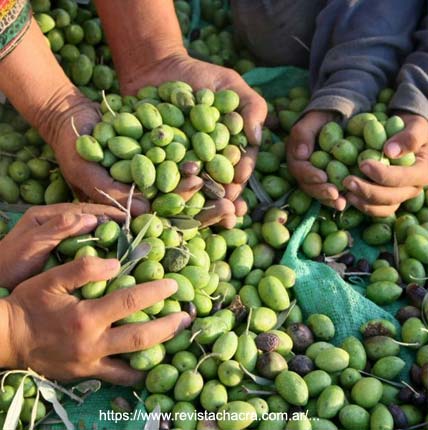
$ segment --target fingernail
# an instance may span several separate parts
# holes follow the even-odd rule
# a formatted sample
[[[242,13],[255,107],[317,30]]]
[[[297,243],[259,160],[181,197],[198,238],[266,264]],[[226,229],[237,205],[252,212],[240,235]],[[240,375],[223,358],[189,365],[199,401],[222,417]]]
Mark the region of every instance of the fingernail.
[[[113,270],[114,269],[119,270],[120,266],[120,264],[118,260],[116,259],[110,258],[112,259],[105,259],[104,261],[108,268]]]
[[[307,146],[303,144],[299,144],[296,150],[296,153],[298,157],[302,159],[306,159],[309,155],[309,152]]]
[[[361,163],[360,169],[364,174],[368,175],[370,173],[371,169],[370,165],[367,163],[363,163],[362,165]]]
[[[386,149],[387,155],[391,157],[397,157],[400,155],[401,151],[401,147],[399,143],[395,142],[391,142],[387,145]]]
[[[82,215],[81,216],[81,222],[86,226],[93,226],[97,225],[98,222],[97,217],[91,214],[84,214]]]
[[[262,141],[262,127],[261,125],[257,125],[254,130],[255,140],[255,144],[259,146],[261,145]]]
[[[347,185],[345,185],[348,189],[352,191],[356,191],[357,190],[357,186],[356,182],[352,181],[349,181]]]
[[[181,321],[179,325],[179,329],[180,331],[185,329],[190,326],[190,325],[192,322],[190,315],[186,314]]]

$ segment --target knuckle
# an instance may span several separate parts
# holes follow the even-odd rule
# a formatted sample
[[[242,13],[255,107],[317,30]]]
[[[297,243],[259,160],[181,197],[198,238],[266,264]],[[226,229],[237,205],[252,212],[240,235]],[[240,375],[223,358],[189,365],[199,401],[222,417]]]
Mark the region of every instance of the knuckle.
[[[127,291],[124,297],[123,298],[123,307],[126,311],[133,312],[137,309],[137,299],[134,291]]]
[[[419,140],[418,136],[412,133],[408,133],[406,137],[406,145],[407,149],[411,151],[415,151],[418,149],[419,145]]]
[[[148,347],[147,342],[146,336],[145,336],[144,332],[135,332],[131,337],[131,346],[136,350],[142,350]]]
[[[37,215],[39,208],[36,206],[31,206],[25,213],[23,217],[26,218],[31,218]]]
[[[65,213],[58,214],[57,217],[56,221],[55,228],[59,231],[66,229],[70,227],[75,223],[76,219],[73,213],[67,212],[63,212]]]
[[[80,334],[85,332],[88,331],[88,327],[90,323],[90,319],[87,316],[86,312],[81,311],[77,308],[72,318],[71,325],[72,331],[75,333]]]
[[[81,258],[77,260],[76,260],[75,264],[79,265],[78,266],[79,273],[84,277],[90,277],[92,274],[96,266],[95,262],[96,258],[88,256],[85,256]]]

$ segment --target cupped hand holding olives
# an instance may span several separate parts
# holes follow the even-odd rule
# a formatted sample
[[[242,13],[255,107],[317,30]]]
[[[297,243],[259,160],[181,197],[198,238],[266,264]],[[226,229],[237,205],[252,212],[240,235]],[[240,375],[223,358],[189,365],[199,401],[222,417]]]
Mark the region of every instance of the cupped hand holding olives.
[[[16,287],[11,295],[1,300],[0,305],[3,320],[0,335],[2,342],[2,351],[0,357],[0,368],[30,368],[49,378],[68,381],[84,377],[96,377],[115,384],[132,385],[140,381],[142,373],[129,367],[124,361],[109,356],[128,353],[147,348],[171,338],[179,331],[190,325],[190,318],[185,312],[177,312],[166,317],[145,323],[137,323],[111,327],[112,323],[141,309],[152,305],[176,292],[177,286],[175,281],[168,279],[142,284],[129,288],[118,290],[103,298],[80,301],[73,293],[83,285],[112,278],[118,274],[121,265],[114,259],[103,259],[96,257],[83,257],[38,275],[23,282]]]
[[[117,221],[123,221],[125,214],[110,206],[87,204],[57,204],[30,208],[12,230],[0,242],[0,261],[1,287],[12,289],[26,279],[39,273],[43,268],[51,252],[62,240],[70,236],[88,233],[97,225],[97,216],[106,216]]]
[[[385,155],[396,162],[391,161],[392,166],[387,166],[381,162],[369,159],[360,165],[361,170],[372,182],[353,176],[346,179],[344,183],[349,191],[346,197],[351,204],[369,215],[384,217],[393,214],[403,202],[417,196],[423,187],[428,184],[428,121],[421,116],[405,113],[399,114],[404,122],[405,129],[391,137],[386,143],[384,149]],[[398,162],[410,156],[414,161],[414,165],[408,165]],[[414,155],[416,153],[416,161]]]
[[[238,73],[233,70],[191,58],[184,52],[167,57],[161,61],[148,64],[146,69],[140,70],[138,76],[121,83],[121,90],[123,94],[135,95],[140,88],[149,85],[159,85],[165,82],[178,80],[186,82],[196,91],[201,89],[208,88],[215,92],[225,89],[232,89],[239,95],[240,101],[239,112],[244,120],[244,130],[249,142],[252,147],[248,148],[235,168],[234,182],[226,186],[226,201],[216,202],[216,208],[203,214],[203,224],[212,224],[220,222],[224,227],[234,227],[236,216],[242,216],[245,209],[242,201],[239,197],[254,168],[258,152],[257,147],[261,143],[262,135],[262,127],[267,114],[267,106],[265,101],[257,92],[250,88]]]
[[[310,162],[310,158],[314,151],[317,137],[322,127],[329,122],[335,120],[335,113],[328,111],[311,111],[304,116],[291,130],[290,138],[287,145],[287,160],[290,171],[298,181],[301,189],[306,193],[319,200],[324,204],[335,208],[342,211],[346,205],[346,201],[344,197],[340,196],[339,191],[336,186],[328,181],[327,175],[324,171],[317,168]]]

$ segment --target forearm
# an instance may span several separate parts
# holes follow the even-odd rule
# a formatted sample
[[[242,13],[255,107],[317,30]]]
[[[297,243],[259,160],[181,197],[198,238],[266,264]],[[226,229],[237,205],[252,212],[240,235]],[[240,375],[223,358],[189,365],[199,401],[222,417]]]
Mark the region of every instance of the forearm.
[[[390,109],[405,111],[416,114],[428,119],[428,17],[426,17],[421,26],[421,28],[415,35],[417,42],[417,49],[413,53],[409,55],[402,67],[397,80],[397,91],[390,104]]]
[[[10,339],[10,313],[8,303],[6,299],[0,299],[0,369],[8,368],[12,368],[14,362],[13,358],[13,354]]]
[[[52,132],[50,125],[59,121],[63,112],[67,111],[72,103],[76,103],[74,97],[80,94],[64,73],[47,44],[36,22],[33,18],[30,27],[19,44],[10,54],[0,61],[0,89],[16,109],[33,125],[38,128],[40,132],[46,140],[50,140]]]
[[[119,3],[115,0],[94,0],[112,53],[115,66],[121,84],[124,88],[149,66],[172,55],[185,53],[181,32],[172,0],[153,1],[149,0],[123,0]]]
[[[386,86],[397,73],[400,59],[412,49],[411,36],[418,22],[423,4],[422,0],[410,0],[404,4],[401,0],[380,0],[376,2],[363,0],[354,5],[340,0],[330,0],[318,18],[318,24],[311,48],[311,75],[313,90],[313,99],[308,110],[324,109],[335,110],[348,117],[359,111],[370,109],[380,89]],[[385,16],[385,10],[389,10],[387,20]]]

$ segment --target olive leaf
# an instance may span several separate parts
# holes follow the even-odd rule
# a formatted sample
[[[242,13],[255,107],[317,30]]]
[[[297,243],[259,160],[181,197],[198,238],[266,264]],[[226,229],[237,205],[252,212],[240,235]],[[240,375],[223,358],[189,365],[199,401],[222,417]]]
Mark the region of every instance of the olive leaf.
[[[204,182],[203,189],[204,193],[206,194],[209,199],[221,199],[225,197],[226,193],[225,189],[223,185],[215,181],[208,173],[204,172],[200,175]]]
[[[293,300],[290,304],[290,306],[285,310],[279,313],[277,320],[277,324],[274,327],[275,330],[279,329],[285,322],[289,316],[296,304],[296,300]]]
[[[265,203],[269,204],[273,203],[273,201],[263,188],[260,183],[259,181],[254,174],[252,175],[251,175],[249,180],[249,184],[251,188],[254,192],[257,198],[261,203]]]
[[[24,391],[25,375],[16,391],[12,401],[7,412],[6,418],[3,425],[4,429],[12,430],[16,430],[18,425],[23,404],[24,400]]]
[[[43,380],[35,379],[36,384],[43,398],[48,402],[52,404],[53,408],[56,413],[60,418],[65,426],[67,430],[74,430],[75,426],[71,422],[69,419],[66,411],[59,401],[56,394],[55,389],[48,382]]]
[[[120,261],[129,248],[132,238],[130,235],[125,233],[123,229],[121,229],[119,234],[117,246],[117,257]]]
[[[335,261],[330,261],[326,263],[330,268],[331,268],[337,273],[338,273],[340,277],[344,278],[346,273],[347,267],[344,263],[339,263]]]
[[[29,425],[29,430],[33,430],[34,429],[37,413],[38,405],[40,398],[40,391],[37,387],[37,390],[35,400],[31,413],[31,417]]]
[[[72,390],[76,390],[83,394],[94,393],[96,392],[101,388],[102,384],[99,380],[88,380],[80,383],[73,387]]]
[[[394,232],[393,241],[393,253],[394,257],[395,267],[398,268],[400,264],[400,259],[398,242],[396,234]]]
[[[199,228],[201,225],[200,221],[197,220],[190,217],[184,216],[176,216],[174,217],[168,218],[172,225],[180,230],[186,230],[195,228]]]
[[[150,415],[149,413],[149,417],[144,427],[144,430],[159,430],[160,426],[160,413],[161,409],[159,404],[156,404],[155,408],[154,409]]]

